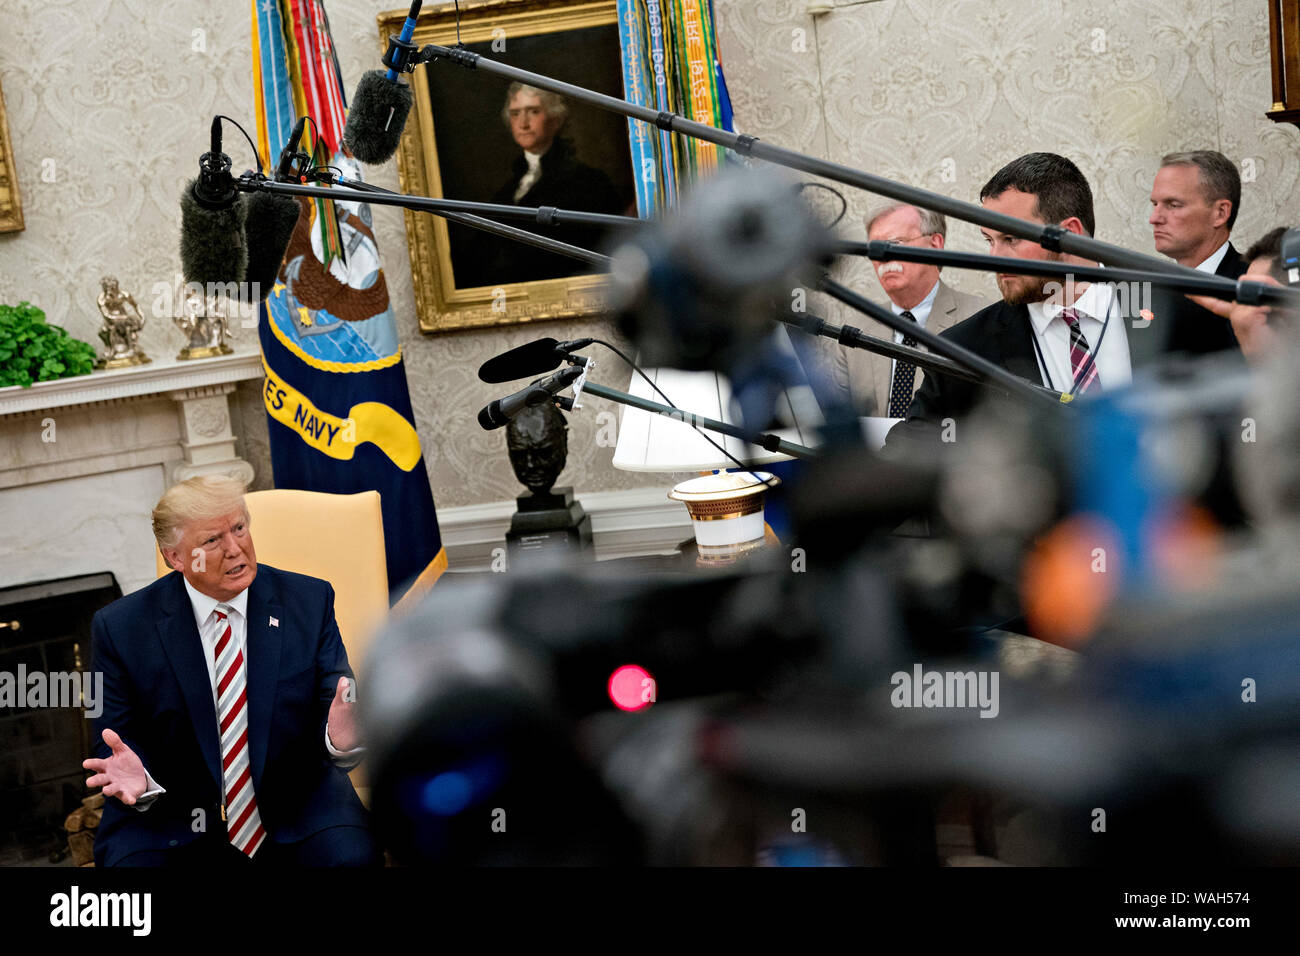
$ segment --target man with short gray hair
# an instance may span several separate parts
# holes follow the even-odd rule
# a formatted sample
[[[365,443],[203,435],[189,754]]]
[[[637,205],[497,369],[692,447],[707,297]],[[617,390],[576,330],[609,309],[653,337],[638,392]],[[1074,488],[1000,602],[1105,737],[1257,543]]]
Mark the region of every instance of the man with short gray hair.
[[[881,286],[890,300],[892,310],[936,335],[982,309],[987,303],[978,297],[954,290],[941,280],[939,266],[894,261],[872,263]],[[925,373],[913,364],[863,350],[836,347],[832,371],[837,385],[849,398],[859,414],[902,418]],[[868,215],[866,223],[868,239],[899,242],[906,245],[943,249],[946,238],[946,220],[940,213],[897,202],[877,207]],[[877,337],[888,337],[890,330],[869,320],[862,330]],[[893,342],[917,348],[916,339],[898,332],[891,333]]]
[[[1222,153],[1212,150],[1196,150],[1171,153],[1163,157],[1152,188],[1150,222],[1157,251],[1187,267],[1236,281],[1246,270],[1247,264],[1229,240],[1241,203],[1241,181],[1235,165]],[[1231,327],[1224,319],[1196,305],[1179,294],[1157,287],[1152,295],[1152,311],[1156,321],[1164,321],[1176,328],[1169,350],[1198,353],[1237,346]]]

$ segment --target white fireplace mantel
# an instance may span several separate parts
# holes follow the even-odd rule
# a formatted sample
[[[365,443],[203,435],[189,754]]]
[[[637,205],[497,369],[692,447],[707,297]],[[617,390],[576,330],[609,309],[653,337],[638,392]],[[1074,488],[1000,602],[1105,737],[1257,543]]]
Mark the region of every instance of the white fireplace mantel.
[[[262,378],[260,352],[247,350],[203,360],[156,359],[149,364],[19,387],[0,388],[0,505],[6,526],[5,545],[0,551],[0,585],[25,583],[83,573],[113,570],[126,593],[152,579],[154,545],[149,531],[151,507],[169,485],[199,474],[231,474],[252,482],[253,467],[237,455],[229,398],[240,382]]]
[[[122,369],[98,371],[88,375],[36,383],[29,387],[12,386],[0,388],[0,418],[23,412],[51,410],[64,407],[108,402],[202,387],[227,384],[262,377],[260,352],[236,352],[231,354],[203,360],[158,362]]]

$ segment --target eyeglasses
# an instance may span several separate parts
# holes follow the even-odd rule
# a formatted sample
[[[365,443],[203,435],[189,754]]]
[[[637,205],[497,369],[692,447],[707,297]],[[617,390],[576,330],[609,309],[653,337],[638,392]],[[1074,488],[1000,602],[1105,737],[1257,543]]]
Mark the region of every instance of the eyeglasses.
[[[926,238],[937,233],[929,232],[931,233],[924,233],[911,237],[882,237],[880,241],[895,243],[909,243],[919,239]]]

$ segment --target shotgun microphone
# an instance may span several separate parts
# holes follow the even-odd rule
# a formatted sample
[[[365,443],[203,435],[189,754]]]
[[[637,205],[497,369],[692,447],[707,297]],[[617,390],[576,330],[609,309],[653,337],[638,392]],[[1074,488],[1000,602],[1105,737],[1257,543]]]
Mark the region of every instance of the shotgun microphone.
[[[294,197],[258,191],[248,196],[245,234],[248,253],[248,264],[238,298],[249,305],[266,299],[275,285],[286,250],[303,209],[302,204]],[[295,122],[279,160],[275,176],[277,182],[299,181],[293,174],[293,164],[300,156],[309,161],[299,150],[307,121],[305,114]]]
[[[247,208],[230,175],[231,161],[221,150],[220,117],[214,117],[211,130],[210,150],[201,156],[199,176],[187,183],[181,198],[182,219],[180,249],[183,274],[187,282],[195,282],[206,287],[212,284],[224,285],[242,282],[248,265],[248,255],[245,231]]]
[[[594,339],[588,338],[560,342],[552,338],[544,338],[509,350],[488,360],[479,367],[478,376],[482,382],[498,384],[543,374],[556,368],[567,358],[569,353],[594,345]]]
[[[478,413],[479,425],[486,430],[492,430],[503,426],[526,408],[536,406],[554,398],[558,393],[582,376],[584,369],[579,366],[569,366],[507,397],[493,401]]]

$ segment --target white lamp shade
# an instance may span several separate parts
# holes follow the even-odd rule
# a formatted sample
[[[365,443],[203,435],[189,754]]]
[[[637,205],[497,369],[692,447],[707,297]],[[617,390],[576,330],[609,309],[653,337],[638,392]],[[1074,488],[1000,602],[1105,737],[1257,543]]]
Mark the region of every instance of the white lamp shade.
[[[788,460],[791,456],[770,451],[708,429],[698,431],[689,424],[675,418],[624,406],[613,461],[614,467],[627,471],[664,472],[703,471],[736,467],[734,463],[704,438],[705,434],[738,460],[754,466]],[[644,370],[673,405],[684,411],[730,424],[737,424],[731,412],[731,388],[727,377],[713,372],[692,372],[663,368]],[[822,422],[810,389],[782,391],[777,411],[780,420],[794,422],[794,426],[773,432],[791,443],[812,447],[818,442],[816,429]],[[641,376],[634,373],[628,391],[633,395],[663,404],[668,404]]]

